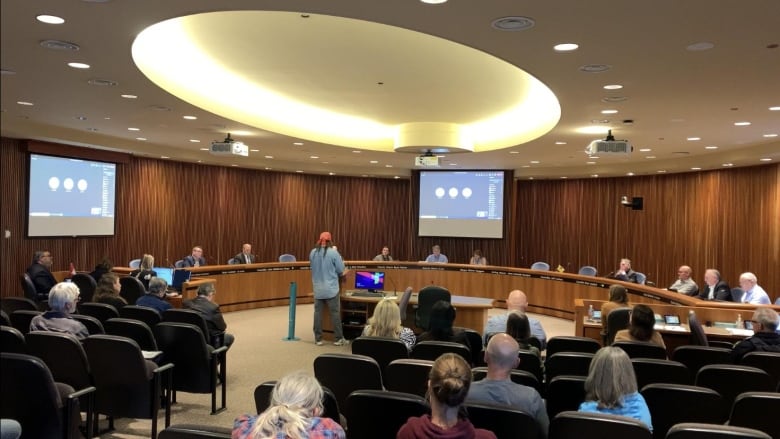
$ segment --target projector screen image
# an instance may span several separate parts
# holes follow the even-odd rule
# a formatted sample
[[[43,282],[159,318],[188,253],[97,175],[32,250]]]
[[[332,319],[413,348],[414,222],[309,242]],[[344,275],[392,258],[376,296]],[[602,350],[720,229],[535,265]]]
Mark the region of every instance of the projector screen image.
[[[355,274],[355,289],[365,289],[371,291],[380,291],[384,289],[384,282],[385,272],[377,272],[357,271]]]
[[[101,236],[114,235],[116,164],[79,159],[30,154],[28,197],[28,237],[59,236]]]
[[[504,175],[503,171],[420,171],[418,236],[436,236],[482,238],[503,238]]]

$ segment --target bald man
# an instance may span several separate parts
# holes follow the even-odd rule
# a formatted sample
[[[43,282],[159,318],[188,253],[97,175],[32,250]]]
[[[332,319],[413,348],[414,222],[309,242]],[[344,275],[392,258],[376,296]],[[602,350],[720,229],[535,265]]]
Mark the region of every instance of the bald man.
[[[527,297],[525,293],[519,290],[514,290],[510,292],[506,301],[507,307],[507,312],[503,314],[495,315],[489,318],[484,333],[486,341],[490,334],[503,333],[506,331],[507,317],[510,312],[515,311],[525,314],[528,304]],[[546,334],[539,320],[528,316],[530,326],[532,335],[540,341],[542,350],[546,349]]]
[[[690,296],[694,296],[698,294],[698,285],[691,278],[692,270],[689,266],[683,265],[678,268],[678,278],[667,290],[673,291]]]
[[[519,347],[517,341],[504,332],[491,337],[484,356],[488,368],[486,378],[472,383],[466,401],[468,403],[482,403],[506,405],[529,414],[535,418],[542,432],[547,432],[549,425],[549,421],[545,406],[540,395],[534,388],[518,384],[511,381],[511,370],[517,367],[519,363],[518,353]]]

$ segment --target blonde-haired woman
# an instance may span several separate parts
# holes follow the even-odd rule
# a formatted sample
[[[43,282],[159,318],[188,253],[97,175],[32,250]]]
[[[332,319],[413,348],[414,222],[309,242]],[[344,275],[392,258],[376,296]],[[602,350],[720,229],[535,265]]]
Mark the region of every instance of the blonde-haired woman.
[[[135,277],[141,281],[146,291],[150,290],[149,289],[149,282],[152,278],[157,276],[157,273],[153,270],[154,262],[154,257],[150,254],[144,254],[140,262],[139,268],[131,272],[130,276]]]
[[[271,397],[270,407],[258,416],[245,415],[236,419],[232,433],[232,439],[258,439],[262,438],[285,439],[311,439],[328,438],[345,439],[346,435],[341,426],[332,419],[319,417],[323,410],[322,403],[323,391],[318,381],[311,375],[298,371],[285,376],[275,384]]]
[[[375,308],[373,316],[368,320],[368,324],[364,328],[362,335],[367,336],[382,337],[400,339],[406,346],[410,352],[415,343],[416,337],[412,330],[402,325],[399,308],[395,301],[390,299],[382,299]]]

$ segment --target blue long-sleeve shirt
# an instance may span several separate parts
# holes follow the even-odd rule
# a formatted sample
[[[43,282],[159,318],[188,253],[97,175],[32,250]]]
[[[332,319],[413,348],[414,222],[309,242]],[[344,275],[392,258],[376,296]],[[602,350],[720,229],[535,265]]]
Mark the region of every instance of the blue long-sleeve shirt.
[[[339,292],[339,277],[345,270],[343,259],[336,249],[329,247],[319,247],[312,250],[309,257],[310,263],[313,286],[314,299],[329,299],[335,297]]]

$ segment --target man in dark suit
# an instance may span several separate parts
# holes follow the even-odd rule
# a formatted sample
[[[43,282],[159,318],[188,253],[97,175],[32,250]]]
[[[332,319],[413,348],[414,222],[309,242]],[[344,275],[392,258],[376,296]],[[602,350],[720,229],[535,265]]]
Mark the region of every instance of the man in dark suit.
[[[240,264],[250,264],[255,263],[255,256],[251,252],[251,244],[245,243],[242,247],[242,252],[234,256],[233,260]]]
[[[234,341],[234,336],[225,332],[227,326],[218,304],[214,303],[215,287],[213,283],[207,283],[199,286],[197,292],[197,296],[193,299],[183,301],[183,307],[197,312],[205,318],[210,332],[209,337],[209,341],[212,346],[217,347],[224,345],[229,348]]]
[[[49,251],[43,251],[39,250],[34,252],[32,264],[28,267],[27,272],[35,287],[36,291],[36,299],[40,301],[47,300],[51,288],[55,286],[57,282],[51,272],[52,261],[52,257]]]
[[[699,298],[705,300],[715,300],[732,301],[731,289],[727,283],[721,280],[721,276],[718,270],[714,269],[706,269],[704,277],[704,284],[699,292]]]
[[[631,261],[626,258],[621,259],[619,269],[607,275],[606,277],[624,281],[626,282],[639,283],[637,277],[636,272],[631,269]]]
[[[183,267],[195,267],[202,266],[206,265],[206,259],[202,256],[203,252],[202,248],[200,246],[196,246],[192,248],[192,253],[190,256],[186,256],[183,260]]]

